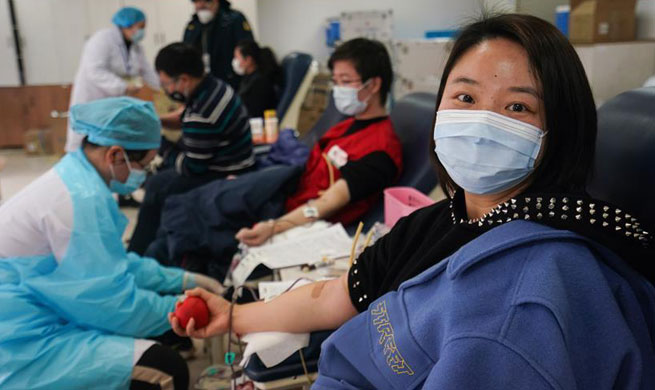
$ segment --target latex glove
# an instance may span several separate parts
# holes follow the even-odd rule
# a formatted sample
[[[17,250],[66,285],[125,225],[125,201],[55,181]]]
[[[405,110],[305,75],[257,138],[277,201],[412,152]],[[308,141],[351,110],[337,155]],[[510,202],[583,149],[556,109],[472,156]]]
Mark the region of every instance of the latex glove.
[[[201,274],[189,272],[185,272],[184,277],[183,286],[183,290],[199,287],[203,288],[217,295],[222,295],[224,288],[221,283],[214,279],[210,277]]]

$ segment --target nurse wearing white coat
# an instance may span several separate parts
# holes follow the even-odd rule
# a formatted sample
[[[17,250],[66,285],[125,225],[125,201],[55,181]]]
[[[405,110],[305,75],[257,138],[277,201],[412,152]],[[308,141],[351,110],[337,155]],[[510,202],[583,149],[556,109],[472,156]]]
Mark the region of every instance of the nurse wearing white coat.
[[[159,80],[152,66],[146,59],[143,48],[139,43],[143,38],[146,21],[145,14],[139,9],[132,7],[123,7],[111,18],[114,26],[98,31],[90,37],[84,47],[74,83],[70,102],[70,106],[103,98],[134,94],[139,88],[129,84],[127,80],[136,77],[141,77],[147,85],[156,90],[160,88]],[[73,131],[69,123],[65,150],[70,153],[80,147],[82,139],[81,135]]]
[[[139,389],[144,383],[159,384],[161,388],[179,389],[187,387],[188,373],[185,362],[172,350],[145,339],[169,331],[167,313],[174,309],[178,294],[194,285],[205,286],[220,293],[222,286],[215,280],[180,269],[160,266],[155,260],[126,252],[121,239],[128,220],[119,210],[111,194],[132,191],[145,177],[144,168],[154,156],[160,141],[160,124],[151,103],[128,97],[102,99],[72,107],[71,114],[74,129],[87,137],[83,147],[63,157],[54,167],[0,207],[0,342],[0,385],[1,389]]]

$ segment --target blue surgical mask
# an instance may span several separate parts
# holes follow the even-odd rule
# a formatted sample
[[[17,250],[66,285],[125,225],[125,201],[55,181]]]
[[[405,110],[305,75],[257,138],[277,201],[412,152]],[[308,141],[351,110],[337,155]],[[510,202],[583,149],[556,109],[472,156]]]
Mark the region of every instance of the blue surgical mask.
[[[125,183],[123,183],[115,179],[113,165],[110,165],[110,169],[112,176],[109,187],[111,191],[121,195],[126,195],[130,194],[136,190],[142,185],[146,178],[146,172],[143,170],[132,169],[127,154],[123,151],[124,156],[130,173]]]
[[[145,34],[145,33],[144,29],[139,29],[133,34],[130,40],[134,43],[138,43],[139,42],[144,38]]]
[[[368,81],[359,88],[340,86],[333,86],[333,93],[336,109],[344,115],[353,116],[359,114],[365,110],[367,106],[366,100],[363,102],[358,99],[358,93],[361,89],[365,88],[368,83]]]
[[[467,192],[475,194],[494,194],[513,187],[529,176],[535,167],[535,162],[541,148],[545,132],[535,126],[489,111],[465,110],[442,110],[437,112],[437,118],[434,131],[435,151],[439,160],[452,180]]]

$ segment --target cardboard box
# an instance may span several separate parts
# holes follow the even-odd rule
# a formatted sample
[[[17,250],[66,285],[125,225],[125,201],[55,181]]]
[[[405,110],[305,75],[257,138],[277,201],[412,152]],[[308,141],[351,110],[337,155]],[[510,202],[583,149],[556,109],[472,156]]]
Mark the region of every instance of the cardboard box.
[[[299,111],[296,129],[301,136],[310,130],[318,120],[328,105],[331,91],[330,88],[331,75],[327,73],[319,73],[314,78],[310,87],[305,96]]]
[[[324,111],[319,109],[315,110],[305,110],[301,111],[299,117],[297,126],[297,130],[300,136],[302,136],[312,129],[314,125],[318,122]]]
[[[305,97],[301,106],[298,118],[297,128],[296,129],[301,136],[303,135],[311,129],[321,116],[325,110],[329,102],[331,92],[330,85],[331,76],[328,74],[317,74],[312,82],[312,84]]]
[[[589,43],[606,42],[629,41],[634,40],[636,36],[636,16],[635,9],[637,0],[571,0],[571,12],[569,22],[569,31],[571,43]]]
[[[24,146],[25,152],[29,155],[50,155],[55,152],[54,145],[53,132],[49,129],[35,129],[33,130],[28,130],[24,135]]]

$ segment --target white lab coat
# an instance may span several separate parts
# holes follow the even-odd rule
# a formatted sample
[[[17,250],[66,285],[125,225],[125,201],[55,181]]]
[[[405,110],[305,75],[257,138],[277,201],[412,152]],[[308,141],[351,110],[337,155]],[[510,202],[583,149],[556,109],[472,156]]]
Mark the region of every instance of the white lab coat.
[[[151,87],[157,90],[160,86],[158,77],[152,65],[148,63],[142,47],[138,44],[132,44],[128,52],[120,28],[115,26],[98,31],[90,37],[84,47],[79,66],[73,86],[70,105],[89,102],[97,99],[124,95],[128,84],[126,79],[140,76]],[[69,123],[66,146],[66,152],[73,152],[80,147],[83,136],[73,131]]]

